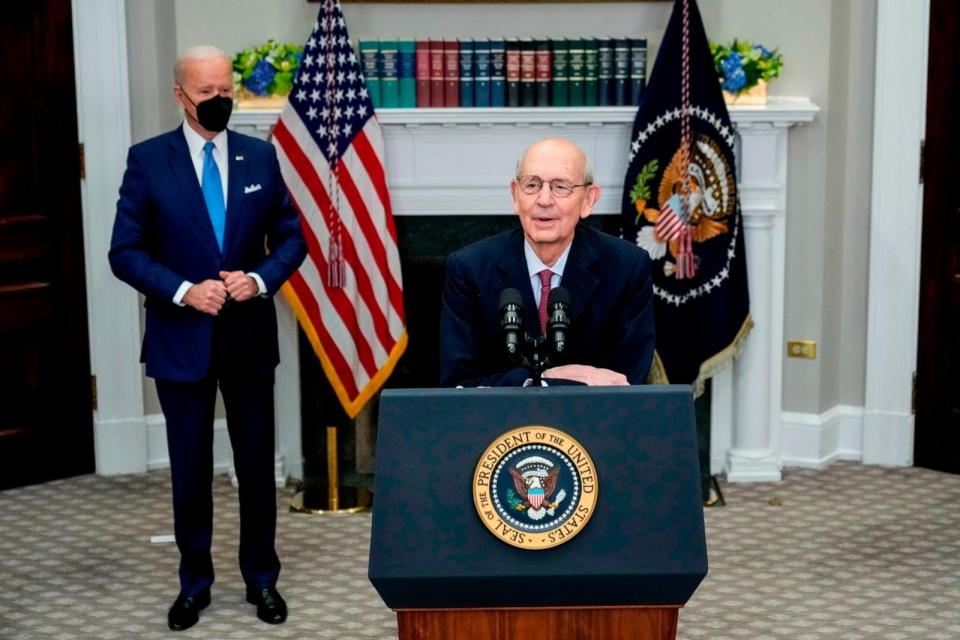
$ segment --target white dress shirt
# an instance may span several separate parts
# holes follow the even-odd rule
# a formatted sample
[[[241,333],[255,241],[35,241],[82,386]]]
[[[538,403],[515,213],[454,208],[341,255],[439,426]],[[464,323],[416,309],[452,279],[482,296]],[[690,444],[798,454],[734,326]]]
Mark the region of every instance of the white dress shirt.
[[[524,243],[524,254],[527,266],[529,279],[533,292],[535,301],[538,307],[540,303],[541,283],[539,273],[543,270],[548,268],[551,272],[551,289],[555,289],[559,285],[572,244],[572,242],[566,247],[554,265],[551,267],[546,266],[536,254],[525,238]]]
[[[202,189],[203,177],[203,169],[206,153],[204,149],[207,140],[198,133],[184,121],[182,127],[192,163],[196,173],[198,181]],[[228,138],[226,128],[215,136],[211,141],[215,145],[212,153],[220,175],[225,211],[227,204],[229,163],[228,158]],[[179,306],[184,306],[182,300],[186,293],[194,283],[184,280],[173,297],[173,302]],[[258,288],[258,293],[262,296],[266,294],[266,285],[258,274],[251,272],[246,274],[254,279]]]

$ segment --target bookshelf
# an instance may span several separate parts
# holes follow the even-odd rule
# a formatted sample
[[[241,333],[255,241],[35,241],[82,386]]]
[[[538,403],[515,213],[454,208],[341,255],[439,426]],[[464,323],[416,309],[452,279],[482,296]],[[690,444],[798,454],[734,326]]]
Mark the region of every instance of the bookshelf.
[[[544,108],[463,108],[381,109],[377,113],[383,129],[389,189],[395,216],[513,215],[507,187],[518,155],[532,142],[548,136],[563,136],[579,144],[593,160],[596,179],[604,190],[594,214],[619,215],[628,146],[635,112],[635,107],[552,107]],[[781,400],[787,200],[787,168],[789,129],[814,119],[820,108],[805,97],[771,97],[767,105],[731,107],[730,114],[737,131],[737,164],[747,252],[751,309],[755,327],[742,355],[735,365],[714,377],[711,404],[711,472],[726,472],[729,481],[775,481],[781,478]],[[242,110],[234,113],[230,126],[241,133],[267,138],[279,115],[279,110]],[[297,354],[289,352],[289,345],[296,345],[296,326],[292,316],[281,310],[281,357],[284,363],[297,363]],[[299,382],[290,377],[278,377],[278,397],[299,398]]]

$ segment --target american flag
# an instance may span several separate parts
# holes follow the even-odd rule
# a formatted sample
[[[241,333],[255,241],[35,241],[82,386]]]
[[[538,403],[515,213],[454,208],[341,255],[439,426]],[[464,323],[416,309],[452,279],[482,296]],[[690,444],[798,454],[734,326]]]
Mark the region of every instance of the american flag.
[[[676,212],[682,210],[682,201],[678,195],[674,195],[661,206],[661,214],[656,223],[655,228],[655,232],[657,236],[665,240],[673,240],[679,236],[682,230],[685,225]]]
[[[272,136],[283,176],[299,212],[309,251],[304,263],[283,288],[336,393],[349,417],[354,417],[386,381],[406,346],[400,261],[384,167],[383,140],[338,0],[324,0],[305,48],[294,85]]]

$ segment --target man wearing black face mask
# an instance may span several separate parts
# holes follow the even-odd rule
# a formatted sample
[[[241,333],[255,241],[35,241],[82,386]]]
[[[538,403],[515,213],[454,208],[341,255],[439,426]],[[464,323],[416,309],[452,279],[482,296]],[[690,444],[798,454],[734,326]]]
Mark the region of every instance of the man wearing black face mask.
[[[192,626],[209,602],[214,575],[210,550],[212,533],[212,452],[214,412],[218,385],[222,394],[240,489],[240,564],[248,601],[257,606],[257,617],[271,624],[284,622],[287,607],[276,588],[280,565],[274,546],[276,513],[273,393],[274,370],[279,361],[275,312],[272,297],[305,258],[306,248],[297,213],[282,179],[273,145],[225,129],[233,104],[232,66],[225,53],[212,47],[193,47],[177,58],[173,95],[185,113],[182,127],[131,147],[118,201],[109,259],[114,273],[145,296],[146,320],[141,357],[149,377],[154,377],[165,422],[172,478],[175,538],[180,552],[180,592],[168,614],[168,627],[178,631]]]

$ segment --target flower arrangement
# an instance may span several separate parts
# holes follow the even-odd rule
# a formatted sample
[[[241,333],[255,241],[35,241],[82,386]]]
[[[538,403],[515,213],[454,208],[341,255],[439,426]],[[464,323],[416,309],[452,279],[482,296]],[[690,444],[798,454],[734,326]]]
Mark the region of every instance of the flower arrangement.
[[[233,58],[234,80],[238,95],[242,101],[253,96],[261,97],[272,96],[282,97],[288,95],[291,90],[296,71],[303,56],[303,47],[292,43],[280,44],[270,38],[262,45],[245,49],[237,53]]]
[[[710,50],[725,94],[729,93],[735,100],[728,99],[728,102],[737,101],[736,98],[758,87],[762,87],[763,101],[765,102],[766,81],[778,77],[783,66],[782,57],[777,48],[771,51],[762,45],[736,40],[727,46],[710,42]]]

